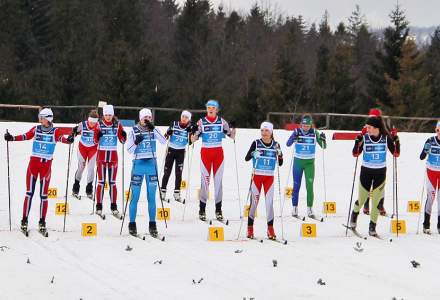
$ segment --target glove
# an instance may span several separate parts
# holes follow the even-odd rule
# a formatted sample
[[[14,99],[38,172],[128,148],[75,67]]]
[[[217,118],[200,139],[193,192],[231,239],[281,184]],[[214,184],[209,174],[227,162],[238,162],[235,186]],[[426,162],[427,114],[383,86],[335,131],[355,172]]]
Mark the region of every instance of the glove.
[[[320,135],[320,139],[324,141],[326,141],[326,136],[324,132],[323,131]]]
[[[363,141],[363,135],[358,135],[355,140],[355,142],[360,143]]]
[[[390,132],[392,137],[397,137],[397,129],[398,128],[394,127],[390,130],[392,131]]]
[[[122,131],[121,134],[124,140],[128,139],[127,138],[127,133],[124,131]]]
[[[101,131],[99,131],[98,134],[98,139],[101,139],[102,135],[103,137],[103,132]]]
[[[73,127],[72,132],[72,134],[74,137],[77,136],[78,132],[78,126],[74,126],[76,127]]]
[[[148,120],[146,120],[146,124],[147,128],[151,131],[153,131],[155,127],[153,123],[152,123]]]
[[[431,148],[431,144],[429,143],[425,143],[424,148],[424,150],[422,150],[426,153],[430,153],[429,152]]]
[[[363,127],[361,133],[363,135],[365,135],[367,132],[367,128],[365,127]]]
[[[397,158],[398,157],[400,156],[400,152],[399,154],[396,150],[393,154],[393,156]]]
[[[279,144],[277,143],[275,147],[277,155],[280,159],[281,156],[281,159],[283,155]]]
[[[7,131],[4,135],[4,139],[9,142],[9,141],[13,141],[14,139],[14,137],[8,132]]]
[[[252,157],[255,159],[259,159],[260,157],[261,156],[259,151],[257,150],[256,150],[252,152]]]
[[[166,133],[167,136],[171,136],[173,134],[173,130],[170,128],[169,128]],[[188,131],[188,127],[184,130]]]
[[[74,142],[74,136],[72,131],[72,134],[67,137],[67,141],[70,145],[71,144]]]
[[[143,140],[144,139],[143,135],[140,134],[136,136],[134,143],[135,145],[139,145]]]

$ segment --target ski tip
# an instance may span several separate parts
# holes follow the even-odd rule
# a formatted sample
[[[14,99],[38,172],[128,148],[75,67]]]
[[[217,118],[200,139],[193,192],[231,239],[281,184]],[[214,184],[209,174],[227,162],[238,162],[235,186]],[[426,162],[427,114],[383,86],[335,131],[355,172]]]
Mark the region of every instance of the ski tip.
[[[146,237],[144,236],[143,235],[142,240],[144,240],[145,242]]]
[[[287,240],[284,240],[283,243],[285,245],[287,245],[288,241],[287,243]]]
[[[264,243],[262,242],[265,240],[261,239],[259,241],[260,243]]]
[[[304,218],[303,216],[302,221],[305,221],[305,217]]]
[[[186,199],[184,199],[182,203],[185,204],[186,203]]]
[[[209,225],[212,225],[212,220],[210,220],[209,223]]]
[[[165,237],[164,235],[161,239],[161,241],[163,241],[164,243],[165,239]]]
[[[225,224],[228,225],[229,225],[229,220],[226,220]]]
[[[323,222],[324,220],[323,216],[320,220],[320,222]]]

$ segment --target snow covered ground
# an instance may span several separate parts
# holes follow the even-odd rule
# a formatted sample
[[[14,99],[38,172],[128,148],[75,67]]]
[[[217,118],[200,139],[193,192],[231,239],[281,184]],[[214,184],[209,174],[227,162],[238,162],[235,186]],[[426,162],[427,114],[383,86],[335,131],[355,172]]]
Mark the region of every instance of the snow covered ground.
[[[402,153],[398,161],[399,175],[399,204],[400,218],[407,221],[407,233],[397,238],[390,233],[390,218],[379,218],[378,230],[387,240],[369,239],[365,241],[353,236],[345,237],[345,229],[340,225],[346,222],[355,161],[351,155],[352,141],[329,141],[329,146],[325,153],[327,200],[337,202],[337,213],[317,225],[317,238],[305,238],[300,236],[301,221],[290,218],[291,203],[285,200],[282,231],[278,190],[275,204],[275,229],[280,238],[283,232],[288,245],[265,241],[261,244],[255,241],[236,241],[240,225],[235,165],[234,146],[232,140],[225,140],[224,215],[231,220],[229,226],[224,226],[225,242],[207,242],[208,225],[197,220],[197,189],[199,185],[200,144],[195,147],[190,179],[191,197],[187,202],[185,217],[182,221],[183,206],[177,203],[165,204],[172,209],[167,230],[163,222],[158,223],[159,231],[166,236],[166,243],[151,238],[144,241],[128,236],[127,228],[119,235],[120,222],[109,215],[105,221],[90,214],[93,204],[89,199],[78,200],[69,196],[70,212],[67,218],[66,233],[62,232],[63,218],[55,215],[55,203],[63,201],[66,181],[68,146],[63,144],[57,146],[54,160],[51,187],[58,188],[59,199],[50,199],[48,218],[49,238],[43,238],[37,231],[39,200],[37,186],[30,218],[30,237],[26,238],[19,230],[25,187],[25,175],[32,142],[11,142],[12,232],[9,232],[6,160],[6,142],[0,141],[0,247],[5,245],[0,252],[0,299],[146,299],[393,299],[440,299],[437,274],[440,262],[440,246],[438,234],[428,236],[416,234],[418,214],[406,212],[407,200],[421,199],[424,165],[417,157],[428,134],[401,133]],[[244,157],[252,140],[259,136],[259,130],[239,129],[236,146],[239,172],[240,196],[243,205],[248,189],[252,164],[244,162]],[[322,153],[319,149],[316,162],[315,211],[320,213],[324,199]],[[266,228],[264,203],[260,203],[254,231],[258,237],[264,237]],[[23,133],[31,127],[32,123],[0,123],[1,136],[7,129],[14,134]],[[283,194],[287,181],[292,150],[282,146],[286,158],[285,165],[280,169]],[[147,231],[146,203],[144,197],[139,204],[138,231]],[[96,222],[99,234],[95,237],[81,237],[81,223]],[[385,206],[392,213],[392,183],[391,160],[389,156],[389,170]],[[125,189],[129,184],[131,158],[125,153]],[[359,228],[360,233],[367,234],[368,217],[361,214]],[[70,174],[69,195],[77,162],[75,145]],[[275,132],[276,139],[284,145],[290,132],[280,130]],[[301,190],[300,211],[305,214],[305,188]],[[214,217],[214,203],[210,200],[207,210],[208,216]],[[104,201],[104,211],[109,214],[109,201],[107,195]],[[159,151],[159,166],[163,163],[164,146]],[[410,260],[415,260],[422,265],[416,269],[411,266]],[[359,241],[364,250],[360,252],[353,250]],[[186,165],[183,177],[188,181],[188,170]],[[246,221],[240,238],[245,235]],[[273,267],[273,259],[278,261],[277,267]],[[326,285],[316,284],[320,278]],[[117,186],[121,186],[121,171]],[[128,244],[133,251],[125,251]],[[332,132],[326,131],[327,136],[331,138]],[[433,216],[432,227],[437,226]]]

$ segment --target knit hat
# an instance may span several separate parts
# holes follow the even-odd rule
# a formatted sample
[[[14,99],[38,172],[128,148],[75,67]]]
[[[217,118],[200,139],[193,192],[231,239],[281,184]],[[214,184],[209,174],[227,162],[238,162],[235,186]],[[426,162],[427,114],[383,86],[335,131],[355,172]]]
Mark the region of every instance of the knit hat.
[[[217,100],[211,99],[206,103],[206,107],[212,106],[210,107],[217,107],[215,108],[219,109],[219,102]]]
[[[269,122],[265,122],[267,121],[263,122],[262,121],[260,128],[261,129],[266,129],[270,131],[271,132],[273,132],[273,124]]]
[[[368,115],[371,117],[373,116],[378,117],[382,115],[382,111],[380,109],[376,108],[372,108],[372,110],[371,108]]]
[[[380,119],[376,117],[369,117],[366,122],[366,124],[372,126],[376,128],[381,128],[382,125]]]
[[[103,115],[114,115],[114,110],[113,105],[105,105],[103,108]]]
[[[313,123],[312,117],[310,115],[306,115],[302,117],[301,121],[301,125],[310,125],[310,127]]]
[[[139,120],[141,120],[145,118],[146,117],[152,117],[152,113],[150,109],[146,108],[143,108],[143,109],[139,111]]]
[[[181,116],[182,117],[187,117],[190,121],[192,116],[192,115],[189,111],[186,110],[182,111]]]
[[[41,118],[48,120],[50,122],[54,121],[53,120],[53,113],[51,109],[49,108],[44,108],[39,112],[38,117]]]

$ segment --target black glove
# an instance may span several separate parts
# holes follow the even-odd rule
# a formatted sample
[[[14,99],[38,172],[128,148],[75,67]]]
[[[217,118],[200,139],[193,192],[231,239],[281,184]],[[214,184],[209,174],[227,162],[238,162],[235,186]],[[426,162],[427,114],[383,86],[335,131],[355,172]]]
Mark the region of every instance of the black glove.
[[[4,139],[7,141],[13,141],[14,139],[14,137],[8,132],[7,131],[4,135]]]
[[[72,134],[67,137],[67,141],[70,145],[71,144],[74,142],[74,136],[72,131]]]
[[[167,136],[171,136],[173,133],[173,131],[171,127],[169,128],[168,129],[166,133]]]
[[[99,131],[98,134],[98,139],[102,139],[100,138],[104,135],[102,131]]]
[[[153,131],[155,127],[153,123],[152,123],[148,120],[146,120],[146,124],[147,128],[151,131]]]
[[[363,135],[358,135],[355,140],[356,143],[361,143],[363,140]]]
[[[75,136],[79,135],[78,134],[78,126],[74,126],[76,127],[73,127],[72,131],[72,135]]]
[[[123,129],[121,133],[123,139],[126,140],[127,138],[127,134]]]
[[[320,139],[324,141],[326,141],[326,136],[324,132],[323,131],[320,135]]]
[[[195,124],[190,124],[192,125],[188,126],[187,131],[191,133],[191,134],[195,134],[198,130],[198,126]]]
[[[136,136],[134,143],[135,145],[139,145],[143,140],[144,138],[142,134],[140,134]]]

